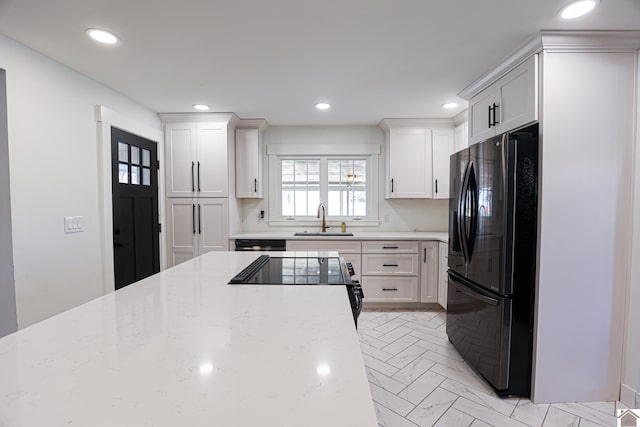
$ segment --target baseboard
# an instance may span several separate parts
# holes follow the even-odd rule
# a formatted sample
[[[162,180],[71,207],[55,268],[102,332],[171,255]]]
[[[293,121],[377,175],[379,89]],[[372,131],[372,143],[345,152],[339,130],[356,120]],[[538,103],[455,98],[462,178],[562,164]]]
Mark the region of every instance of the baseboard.
[[[445,311],[438,303],[422,303],[390,302],[372,302],[364,301],[363,307],[363,311]]]
[[[621,384],[620,401],[628,407],[634,409],[640,408],[640,391],[636,390],[625,384]]]

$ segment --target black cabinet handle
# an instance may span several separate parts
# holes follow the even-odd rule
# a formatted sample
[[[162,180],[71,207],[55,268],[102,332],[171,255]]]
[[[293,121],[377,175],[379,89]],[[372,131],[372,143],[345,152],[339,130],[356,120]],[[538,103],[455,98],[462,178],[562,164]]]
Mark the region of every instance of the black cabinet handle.
[[[192,204],[192,231],[194,235],[196,232],[195,220],[196,222],[195,215],[195,204]]]
[[[195,164],[192,160],[191,176],[192,180],[192,192],[195,192],[195,185],[194,170]]]
[[[492,119],[492,106],[488,106],[488,128],[491,128],[492,126],[491,117]]]
[[[400,265],[396,264],[383,264],[383,267],[397,267]]]
[[[394,192],[394,180],[392,177],[391,182],[391,192]]]
[[[435,183],[435,191],[437,195],[438,192],[438,181],[436,178]]]
[[[254,179],[254,192],[257,193],[257,179]]]
[[[398,289],[396,288],[384,288],[381,290],[386,291],[398,291]]]
[[[199,193],[201,191],[200,176],[200,163],[198,160],[197,165],[197,173],[198,189]]]
[[[383,246],[382,249],[398,249],[398,246]]]
[[[198,204],[198,227],[199,229],[198,234],[202,234],[202,228],[201,211],[201,206],[202,205]]]
[[[499,123],[501,123],[497,120],[496,119],[496,110],[501,107],[500,106],[499,104],[493,103],[493,126],[494,126]]]
[[[423,249],[424,253],[423,258],[423,262],[426,263],[426,252],[427,252],[426,248]]]

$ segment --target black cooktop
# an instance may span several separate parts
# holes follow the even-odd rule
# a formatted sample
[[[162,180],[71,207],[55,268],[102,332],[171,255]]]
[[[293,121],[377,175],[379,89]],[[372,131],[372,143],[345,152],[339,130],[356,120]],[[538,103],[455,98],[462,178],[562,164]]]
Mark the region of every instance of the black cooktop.
[[[271,257],[267,255],[262,255],[231,280],[229,284],[289,285],[351,285],[352,281],[343,258],[335,257],[298,257],[294,258],[278,257]]]

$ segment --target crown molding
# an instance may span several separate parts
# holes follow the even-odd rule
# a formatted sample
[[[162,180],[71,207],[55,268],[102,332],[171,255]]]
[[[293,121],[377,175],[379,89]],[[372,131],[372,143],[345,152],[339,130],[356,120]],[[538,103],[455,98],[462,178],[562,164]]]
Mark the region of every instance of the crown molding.
[[[229,125],[233,125],[239,121],[239,118],[233,113],[157,113],[163,123],[197,122],[221,122]]]
[[[582,31],[566,30],[542,30],[509,55],[498,65],[492,70],[486,73],[459,92],[457,96],[468,101],[475,95],[480,92],[531,56],[544,50],[552,52],[613,52],[636,51],[640,48],[640,31],[632,30],[615,31],[605,30]]]
[[[414,127],[443,128],[449,128],[454,127],[453,119],[416,118],[389,118],[385,119],[382,119],[378,125],[381,128],[386,131],[390,130],[392,128],[410,128]]]
[[[260,132],[264,132],[270,125],[267,120],[263,119],[239,119],[236,124],[236,129],[258,129]]]

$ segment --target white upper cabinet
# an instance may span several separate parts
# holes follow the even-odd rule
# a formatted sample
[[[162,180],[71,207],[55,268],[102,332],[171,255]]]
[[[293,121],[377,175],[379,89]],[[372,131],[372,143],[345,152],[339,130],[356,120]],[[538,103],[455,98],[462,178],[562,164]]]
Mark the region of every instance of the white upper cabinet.
[[[422,198],[449,199],[449,158],[452,153],[454,140],[454,134],[453,127],[447,128],[450,124],[442,120],[420,119],[384,119],[380,124],[386,132],[385,150],[386,164],[386,173],[385,198]]]
[[[538,56],[534,55],[516,67],[493,84],[472,98],[469,103],[470,144],[473,144],[494,136],[514,129],[538,119],[538,104],[537,100],[538,84]]]
[[[241,198],[263,198],[263,159],[261,133],[260,129],[236,129],[236,154],[235,158],[236,170],[236,197]]]
[[[468,147],[468,122],[463,122],[454,129],[454,141],[453,154],[463,149]]]
[[[386,198],[431,198],[433,194],[432,177],[432,143],[430,130],[425,128],[403,128],[399,129],[391,129],[388,134],[386,150],[387,158],[387,169]]]
[[[440,129],[432,131],[433,157],[433,199],[446,199],[450,198],[449,174],[450,168],[450,156],[453,151],[454,137],[454,129]]]
[[[167,197],[228,197],[228,178],[227,123],[171,123],[165,125],[166,157],[167,164],[166,173]]]

